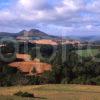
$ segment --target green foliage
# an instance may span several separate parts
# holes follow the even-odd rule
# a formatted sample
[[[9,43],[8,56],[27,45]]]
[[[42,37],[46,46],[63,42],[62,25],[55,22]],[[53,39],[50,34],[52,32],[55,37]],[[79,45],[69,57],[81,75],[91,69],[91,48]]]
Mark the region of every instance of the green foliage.
[[[90,48],[92,49],[79,50],[75,51],[77,52],[78,55],[79,53],[79,56],[84,57],[89,57],[93,56],[98,55],[99,51],[98,49],[94,49]]]
[[[2,86],[20,85],[26,85],[31,84],[29,85],[38,84],[44,84],[48,83],[53,84],[62,84],[60,83],[67,84],[71,84],[69,83],[78,84],[89,84],[96,85],[94,84],[100,85],[100,62],[96,62],[91,58],[93,57],[83,57],[82,61],[80,61],[80,59],[77,53],[76,52],[75,48],[71,45],[61,45],[57,46],[55,53],[55,56],[51,59],[53,60],[49,60],[49,58],[52,53],[52,47],[48,45],[43,45],[40,50],[38,45],[37,49],[36,47],[31,48],[30,55],[31,55],[33,59],[37,57],[40,61],[45,62],[47,62],[51,64],[52,66],[52,71],[49,71],[44,73],[40,76],[26,76],[20,72],[18,71],[14,68],[9,67],[8,65],[3,63],[2,65],[3,67],[2,72],[5,74],[4,77],[0,78],[1,80]],[[41,57],[37,56],[39,49],[44,57],[43,60]],[[32,73],[36,73],[36,71],[34,67]],[[98,53],[97,57],[100,56]]]
[[[42,84],[44,80],[39,76],[29,76],[27,77],[28,81],[28,84],[31,85],[38,85]]]
[[[100,76],[95,77],[97,78],[92,78],[91,80],[91,84],[92,83],[99,85],[100,85]]]
[[[13,95],[24,97],[30,97],[34,98],[34,94],[33,94],[26,92],[22,92],[20,91],[16,93]]]
[[[53,52],[53,48],[54,49],[57,47],[53,47],[50,45],[36,45],[38,46],[34,47],[31,49],[29,54],[31,55],[32,59],[38,58],[39,59],[41,60],[39,61],[50,63],[50,60]]]
[[[84,76],[81,76],[77,78],[72,81],[73,84],[86,84],[86,79],[88,79]]]
[[[69,78],[64,78],[63,80],[62,78],[61,84],[68,84],[69,82]]]
[[[100,63],[98,62],[93,61],[90,57],[84,58],[83,58],[81,63],[78,59],[78,55],[75,53],[71,51],[67,51],[66,60],[65,62],[62,62],[61,58],[62,56],[61,57],[62,53],[61,53],[62,51],[60,47],[55,58],[53,59],[55,59],[52,64],[53,64],[52,72],[46,73],[45,76],[48,83],[61,83],[66,84],[64,83],[70,84],[68,83],[81,84],[92,84],[90,85],[98,84],[98,85],[100,84],[100,80],[98,79],[100,79],[99,74],[100,76]]]
[[[13,74],[17,72],[17,69],[9,66],[8,65],[4,65],[3,68],[3,72],[7,74]]]

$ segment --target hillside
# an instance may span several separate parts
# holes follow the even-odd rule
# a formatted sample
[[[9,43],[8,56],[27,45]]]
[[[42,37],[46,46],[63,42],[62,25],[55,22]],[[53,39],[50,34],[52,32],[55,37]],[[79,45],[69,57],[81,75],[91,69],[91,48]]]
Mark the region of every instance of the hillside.
[[[16,36],[16,33],[12,34],[14,33],[4,32],[0,32],[0,37],[5,37],[14,36],[12,37]]]
[[[19,35],[22,36],[27,36],[31,37],[36,36],[40,37],[45,36],[49,36],[49,35],[39,30],[35,29],[30,29],[32,30],[26,31],[27,30],[21,31]]]
[[[28,39],[34,39],[32,40],[37,39],[57,39],[60,37],[49,35],[48,34],[37,29],[32,29],[28,31],[24,30],[21,31],[16,33],[2,32],[0,32],[0,37],[15,37],[19,39],[20,39],[27,37],[31,37]]]

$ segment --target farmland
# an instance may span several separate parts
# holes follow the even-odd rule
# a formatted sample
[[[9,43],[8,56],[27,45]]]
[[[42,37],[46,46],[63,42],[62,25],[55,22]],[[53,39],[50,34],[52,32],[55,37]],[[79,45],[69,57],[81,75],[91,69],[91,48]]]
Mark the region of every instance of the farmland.
[[[78,49],[77,54],[79,54],[79,56],[84,57],[89,57],[89,56],[93,57],[99,53],[100,52],[99,49],[87,49],[85,50],[79,50]]]
[[[100,100],[100,86],[96,86],[84,85],[66,85],[68,84],[64,85],[63,84],[61,85],[40,85],[36,86],[38,85],[28,86],[23,86],[19,87],[21,86],[12,87],[2,88],[1,86],[0,91],[0,100]],[[13,96],[14,92],[15,93],[19,91],[32,93],[34,94],[36,98],[20,98],[22,97]]]

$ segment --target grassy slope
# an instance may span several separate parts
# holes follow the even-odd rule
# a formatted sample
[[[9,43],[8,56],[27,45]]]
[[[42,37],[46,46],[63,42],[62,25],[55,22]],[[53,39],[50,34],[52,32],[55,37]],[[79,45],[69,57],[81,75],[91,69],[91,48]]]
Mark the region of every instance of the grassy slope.
[[[97,55],[100,51],[97,49],[88,49],[86,50],[78,50],[77,53],[82,57],[86,57],[93,56]]]
[[[84,85],[86,86],[82,85],[41,85],[39,86],[28,86],[16,87],[4,88],[0,88],[0,100],[41,100],[45,99],[50,100],[100,100],[100,86],[90,86]],[[18,97],[12,96],[12,95],[18,91],[22,91],[25,92],[34,93],[37,98],[35,99],[29,98],[31,99]]]

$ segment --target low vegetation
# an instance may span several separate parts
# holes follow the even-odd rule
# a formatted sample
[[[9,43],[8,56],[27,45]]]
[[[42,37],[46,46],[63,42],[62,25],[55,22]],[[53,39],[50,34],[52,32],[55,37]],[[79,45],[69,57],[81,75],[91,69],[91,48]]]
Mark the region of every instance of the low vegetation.
[[[77,50],[77,54],[82,57],[91,57],[92,56],[93,57],[99,53],[100,52],[99,49],[88,49],[84,50]]]
[[[72,45],[60,45],[56,47],[55,48],[55,54],[56,54],[51,60],[50,58],[50,54],[52,54],[52,47],[48,45],[42,45],[41,52],[44,58],[43,59],[40,57],[35,55],[34,52],[38,54],[39,50],[38,52],[37,48],[33,47],[35,49],[30,48],[30,54],[32,58],[33,61],[35,57],[36,58],[41,60],[40,61],[48,63],[52,66],[52,71],[49,71],[41,73],[41,75],[37,76],[27,76],[15,68],[8,66],[8,63],[1,63],[2,67],[2,73],[3,77],[0,77],[1,78],[0,82],[0,86],[6,86],[23,85],[29,85],[38,84],[36,85],[43,84],[83,84],[96,85],[100,85],[100,62],[96,62],[91,56],[89,57],[80,57],[76,52],[76,47],[75,47]],[[96,54],[96,57],[99,57],[99,47],[98,50],[96,49],[91,50],[95,53],[98,52],[98,54]],[[66,46],[66,52],[63,51]],[[37,70],[33,69],[33,73]],[[89,54],[89,50],[87,50],[88,52]],[[84,52],[86,52],[85,49]],[[39,44],[38,46],[40,46]],[[64,58],[66,59],[63,59]]]
[[[36,86],[38,85],[28,86],[21,86],[23,87],[18,86],[14,87],[0,88],[0,100],[100,100],[100,87],[98,86],[81,85],[57,85],[57,84],[52,85],[48,84],[50,85],[40,85]],[[21,93],[25,93],[26,92],[30,94],[34,94],[35,96],[35,98],[23,97],[13,95],[18,92],[21,91],[23,92]]]
[[[22,92],[20,91],[14,94],[16,96],[25,97],[29,97],[34,98],[34,94],[33,94],[26,92]]]

